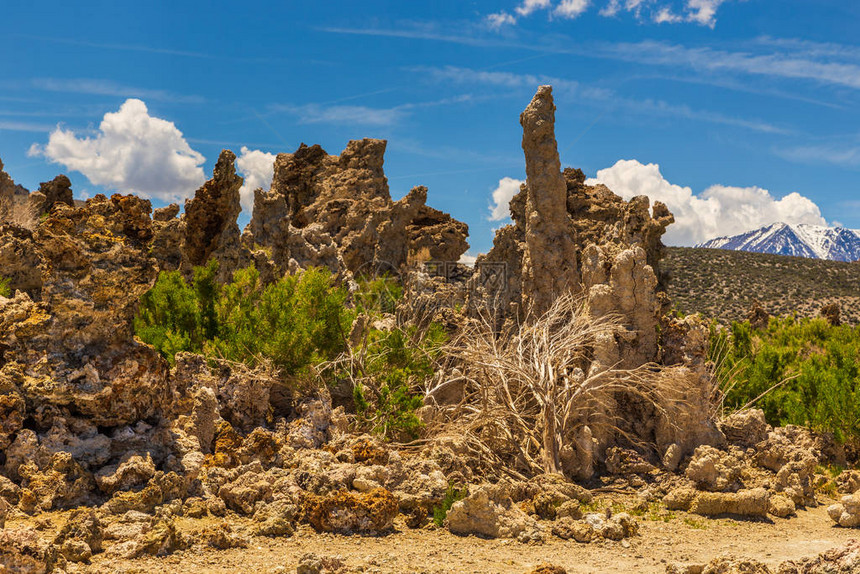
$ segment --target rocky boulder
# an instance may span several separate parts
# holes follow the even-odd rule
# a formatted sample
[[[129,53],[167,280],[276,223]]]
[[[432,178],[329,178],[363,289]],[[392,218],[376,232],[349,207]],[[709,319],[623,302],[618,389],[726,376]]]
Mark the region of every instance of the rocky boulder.
[[[336,532],[345,534],[356,533],[379,533],[390,529],[398,512],[398,501],[389,491],[379,488],[365,493],[359,493],[347,491],[337,491],[321,496],[306,494],[301,503],[302,519],[321,532]]]
[[[477,534],[493,538],[515,538],[526,536],[537,529],[537,523],[516,505],[504,485],[484,485],[476,489],[464,499],[454,503],[446,516],[448,528],[452,533],[462,535]]]

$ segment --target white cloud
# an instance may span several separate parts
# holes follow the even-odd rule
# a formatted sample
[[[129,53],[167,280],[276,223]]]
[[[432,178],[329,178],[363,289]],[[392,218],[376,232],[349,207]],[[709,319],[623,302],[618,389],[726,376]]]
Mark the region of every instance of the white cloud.
[[[237,171],[244,177],[244,183],[240,190],[242,209],[249,213],[253,210],[254,192],[257,188],[269,189],[271,185],[276,155],[258,150],[251,150],[243,146],[236,162]]]
[[[94,184],[124,193],[134,193],[142,197],[170,201],[178,201],[191,196],[206,179],[202,167],[205,157],[192,149],[172,122],[150,116],[144,102],[137,99],[127,99],[117,112],[105,114],[98,131],[93,137],[78,137],[75,132],[58,127],[50,134],[48,143],[44,146],[32,145],[29,155],[39,155],[83,174]]]
[[[520,191],[520,187],[523,181],[508,177],[503,177],[499,182],[498,186],[492,193],[492,197],[494,205],[490,207],[491,213],[489,217],[490,221],[500,221],[510,216],[509,208],[509,204],[512,198]]]
[[[697,71],[732,73],[788,79],[800,79],[860,89],[860,66],[853,62],[850,47],[846,48],[849,59],[840,61],[833,57],[820,56],[815,50],[809,52],[781,50],[770,53],[756,53],[737,51],[718,50],[706,47],[694,48],[647,40],[636,43],[620,43],[589,46],[588,53],[598,57],[604,57],[653,65],[670,66],[674,68],[689,68]]]
[[[777,222],[827,225],[818,206],[809,199],[794,192],[778,199],[765,190],[757,187],[737,187],[714,185],[697,195],[689,188],[670,183],[663,177],[657,164],[643,164],[635,160],[620,160],[612,167],[598,171],[596,178],[586,180],[589,185],[602,183],[627,200],[638,195],[646,195],[653,201],[663,201],[674,214],[676,222],[668,228],[664,241],[671,245],[693,245],[718,236],[731,236]]]
[[[826,163],[851,168],[860,166],[860,146],[853,145],[843,146],[828,144],[822,145],[807,145],[784,149],[779,149],[775,150],[776,155],[794,161],[805,163]]]
[[[676,23],[684,21],[682,17],[674,13],[670,7],[664,6],[657,11],[654,15],[654,22],[659,24],[666,23]]]
[[[611,0],[600,12],[600,15],[607,17],[611,17],[615,16],[623,9],[628,12],[632,12],[636,18],[640,18],[642,9],[644,5],[652,1],[653,0],[625,0],[622,8],[621,0]]]
[[[403,118],[403,111],[397,108],[373,108],[365,106],[344,105],[324,106],[316,104],[307,104],[302,106],[285,105],[272,106],[273,111],[286,112],[297,116],[299,123],[305,124],[322,123],[331,123],[376,126],[389,126],[395,124]]]
[[[608,17],[612,17],[618,14],[621,8],[620,0],[610,0],[610,2],[603,8],[599,12],[601,16]]]
[[[468,94],[431,101],[406,103],[388,108],[374,108],[365,106],[347,105],[336,105],[328,106],[316,104],[295,105],[287,104],[279,104],[270,106],[271,111],[288,113],[296,116],[300,124],[326,123],[374,126],[391,126],[397,124],[415,110],[471,102],[472,96]]]
[[[477,256],[471,255],[465,253],[460,256],[458,263],[469,266],[474,266],[476,262]]]
[[[46,124],[0,120],[0,131],[10,131],[33,132],[49,132],[54,126]]]
[[[687,12],[687,20],[696,23],[713,28],[716,22],[716,15],[717,9],[727,0],[687,0],[686,6]]]
[[[586,11],[590,4],[590,0],[562,0],[556,7],[553,13],[558,16],[569,19],[573,19],[577,17],[585,11]]]
[[[521,16],[527,16],[536,11],[549,8],[551,5],[551,0],[524,0],[521,5],[514,10]]]
[[[502,12],[491,14],[486,17],[487,23],[491,29],[499,29],[506,25],[513,25],[516,23],[516,19],[509,13],[502,11]]]

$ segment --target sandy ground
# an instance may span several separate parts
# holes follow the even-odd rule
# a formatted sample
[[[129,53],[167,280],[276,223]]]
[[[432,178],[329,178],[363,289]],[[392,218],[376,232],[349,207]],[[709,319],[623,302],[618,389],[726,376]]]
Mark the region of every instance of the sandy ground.
[[[706,519],[681,512],[644,515],[639,517],[640,535],[621,542],[604,541],[582,544],[553,537],[545,544],[528,545],[510,540],[490,540],[452,535],[446,530],[433,527],[411,530],[400,524],[388,535],[371,537],[318,534],[303,525],[294,536],[287,538],[252,538],[249,548],[220,550],[197,547],[165,557],[149,557],[133,560],[119,560],[99,553],[91,564],[72,567],[69,572],[127,573],[253,573],[294,572],[301,556],[309,551],[321,556],[339,556],[351,570],[372,573],[525,573],[538,564],[549,562],[566,568],[568,573],[663,573],[668,563],[702,563],[726,553],[761,560],[773,568],[785,560],[811,556],[860,536],[857,530],[834,527],[826,512],[826,505],[800,512],[796,518],[760,522],[729,519]],[[177,523],[182,531],[201,526],[200,520],[179,519]],[[249,522],[245,519],[231,519],[230,523],[239,530]],[[51,521],[50,531],[57,526],[58,521]]]

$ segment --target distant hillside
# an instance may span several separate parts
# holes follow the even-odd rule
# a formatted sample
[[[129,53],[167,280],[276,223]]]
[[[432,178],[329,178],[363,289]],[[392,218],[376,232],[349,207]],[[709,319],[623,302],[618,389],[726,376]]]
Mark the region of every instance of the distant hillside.
[[[783,223],[776,223],[732,237],[721,237],[704,242],[696,247],[725,249],[732,250],[814,258],[847,262],[860,260],[860,231],[839,227],[829,227],[805,224],[790,225]]]
[[[860,323],[860,264],[808,258],[703,248],[669,248],[660,268],[670,275],[668,292],[676,308],[685,313],[701,312],[707,316],[726,321],[745,318],[753,300],[758,299],[766,310],[773,315],[785,315],[796,311],[801,316],[816,316],[823,305],[833,302],[841,303],[843,321],[855,324]]]

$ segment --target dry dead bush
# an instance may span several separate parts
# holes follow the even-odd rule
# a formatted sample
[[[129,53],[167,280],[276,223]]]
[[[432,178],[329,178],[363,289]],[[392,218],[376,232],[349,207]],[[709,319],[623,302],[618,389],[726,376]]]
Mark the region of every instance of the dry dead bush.
[[[620,434],[634,442],[643,440],[626,431],[616,399],[620,396],[649,405],[658,416],[665,416],[675,407],[672,377],[664,376],[660,366],[650,364],[631,370],[592,368],[592,351],[600,337],[619,328],[618,319],[611,316],[592,318],[581,299],[569,295],[560,297],[544,315],[501,333],[496,332],[489,317],[479,318],[448,346],[448,352],[465,385],[464,399],[457,405],[440,405],[440,434],[462,437],[475,454],[507,474],[563,472],[567,466],[562,459],[569,455],[571,447],[592,441],[590,432]],[[428,389],[428,397],[435,396],[439,386],[450,383],[448,379],[438,379],[435,388]]]
[[[27,201],[19,201],[13,198],[10,202],[3,202],[0,206],[0,223],[5,223],[31,230],[35,228],[38,221],[38,214],[36,209]]]

